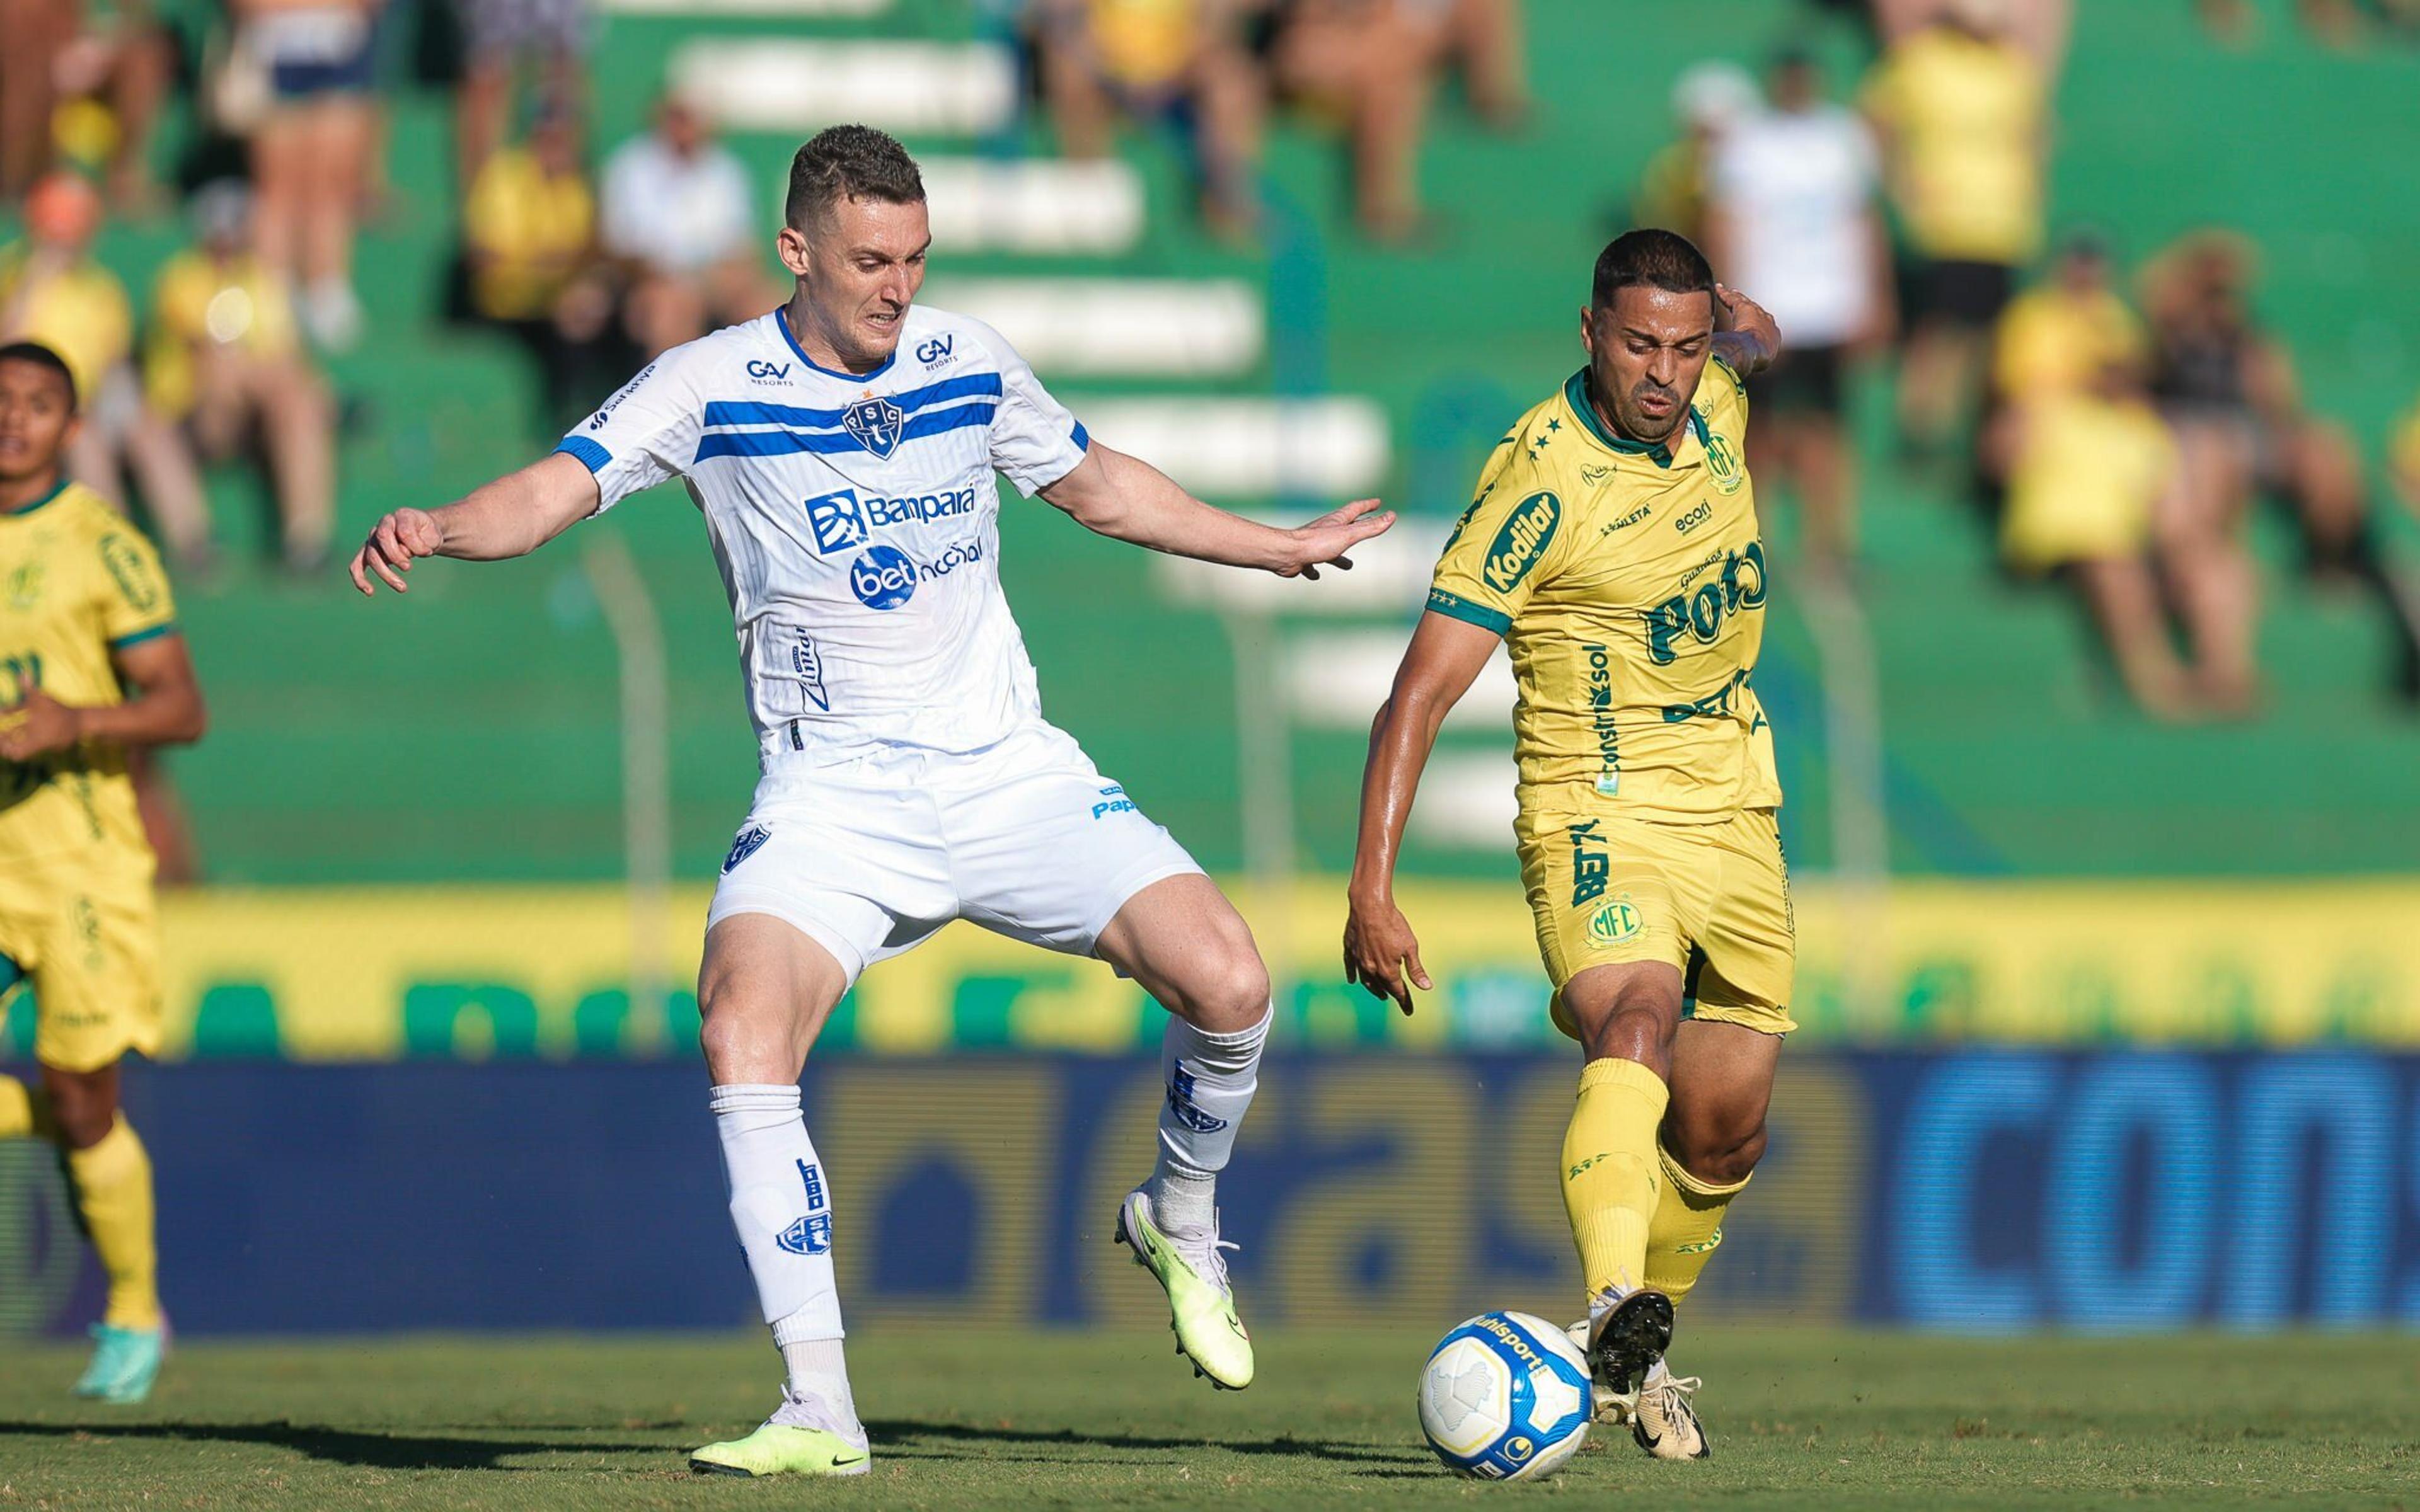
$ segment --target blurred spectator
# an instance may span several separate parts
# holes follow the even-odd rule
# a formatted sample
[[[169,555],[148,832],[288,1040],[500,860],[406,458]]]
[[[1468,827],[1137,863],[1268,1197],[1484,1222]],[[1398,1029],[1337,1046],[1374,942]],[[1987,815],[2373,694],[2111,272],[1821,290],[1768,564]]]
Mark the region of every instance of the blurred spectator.
[[[1760,424],[1750,428],[1750,468],[1787,480],[1806,510],[1809,557],[1821,566],[1842,565],[1854,553],[1854,466],[1843,422],[1843,375],[1854,352],[1885,342],[1894,317],[1891,256],[1876,204],[1877,162],[1869,134],[1854,113],[1827,102],[1813,57],[1792,51],[1778,57],[1770,71],[1768,109],[1748,113],[1719,138],[1712,162],[1705,247],[1726,282],[1746,292],[1773,314],[1784,335],[1783,357],[1748,385]]]
[[[2398,492],[2408,508],[2416,516],[2420,516],[2420,403],[2416,403],[2412,410],[2403,417],[2390,442],[2389,466]]]
[[[170,258],[154,280],[144,373],[148,411],[178,427],[192,451],[182,465],[188,483],[171,461],[145,475],[147,499],[172,536],[192,532],[167,525],[172,515],[198,519],[202,545],[184,548],[188,558],[207,553],[207,517],[190,455],[217,463],[257,445],[276,501],[285,565],[297,576],[316,576],[327,562],[334,519],[335,412],[330,390],[299,339],[286,286],[251,250],[251,195],[241,185],[224,181],[204,187],[191,202],[197,245]],[[170,496],[190,487],[190,502]]]
[[[2171,644],[2159,587],[2146,556],[2156,514],[2180,483],[2177,448],[2168,429],[2145,399],[2139,365],[2118,356],[2104,363],[2081,384],[2064,387],[2003,414],[1989,440],[2009,480],[2008,506],[2001,527],[2005,558],[2019,571],[2065,575],[2102,633],[2125,687],[2146,713],[2164,718],[2182,717],[2197,708],[2191,682]],[[2249,663],[2252,604],[2226,600],[2214,587],[2250,594],[2251,582],[2229,581],[2186,594],[2188,625],[2197,651],[2222,664]]]
[[[2376,594],[2397,645],[2397,691],[2406,699],[2420,700],[2420,597],[2388,567],[2373,527],[2357,453],[2343,426],[2307,413],[2288,351],[2258,327],[2248,307],[2255,265],[2249,244],[2226,233],[2196,232],[2182,239],[2146,269],[2144,284],[2153,350],[2153,389],[2180,439],[2188,513],[2180,531],[2193,541],[2239,536],[2253,495],[2266,492],[2290,507],[2299,522],[2310,570],[2324,579],[2359,582]],[[2250,697],[2250,685],[2226,692]]]
[[[147,209],[157,195],[147,161],[152,130],[174,72],[176,45],[153,16],[148,0],[0,0],[0,193],[22,193],[44,168],[63,160],[105,181],[111,200],[122,210]]]
[[[706,332],[711,321],[731,322],[761,314],[775,301],[761,275],[749,177],[733,153],[712,139],[698,109],[669,94],[659,103],[655,129],[620,146],[607,162],[602,179],[601,222],[603,249],[622,264],[626,286],[625,316],[631,335],[648,358]]]
[[[2114,286],[2108,249],[2096,236],[2079,233],[2062,243],[2048,277],[2011,301],[1996,327],[1992,368],[1994,401],[2018,406],[2068,393],[2094,383],[2112,362],[2140,362],[2147,343],[2141,323]]]
[[[1936,449],[1947,443],[1970,402],[1982,340],[2012,293],[2016,268],[2033,255],[2040,239],[2045,98],[2040,69],[2006,33],[2007,0],[1948,0],[1934,21],[1889,46],[1867,82],[1864,103],[1882,136],[1891,189],[1914,258],[1914,323],[1901,368],[1899,409],[1903,437],[1916,449]]]
[[[1376,240],[1400,242],[1417,237],[1427,224],[1418,187],[1418,161],[1431,100],[1445,70],[1458,63],[1468,80],[1473,105],[1497,120],[1515,120],[1527,108],[1518,0],[1273,0],[1271,60],[1279,84],[1289,95],[1342,116],[1348,126],[1356,217],[1363,232]]]
[[[473,180],[464,210],[464,238],[471,308],[479,319],[506,330],[523,341],[539,362],[545,391],[542,420],[558,432],[579,395],[593,388],[587,370],[592,350],[610,328],[613,299],[597,263],[597,210],[567,111],[551,111],[533,126],[526,145],[505,147],[488,158]]]
[[[2055,79],[2062,69],[2072,30],[2073,0],[2004,0],[2000,7],[2009,37],[2034,58],[2046,78]],[[1885,47],[1937,22],[1945,10],[1950,8],[1949,0],[1872,0],[1877,34]]]
[[[1650,158],[1625,224],[1668,229],[1696,241],[1703,242],[1710,166],[1720,136],[1730,125],[1758,107],[1760,92],[1748,72],[1729,62],[1712,61],[1693,65],[1676,79],[1668,101],[1680,136]]]
[[[38,181],[24,201],[25,238],[0,250],[0,341],[25,339],[40,342],[59,353],[73,374],[84,419],[67,452],[70,471],[78,480],[121,504],[126,495],[116,462],[117,446],[135,421],[141,399],[127,363],[133,341],[132,307],[123,285],[90,252],[102,221],[101,198],[86,179],[58,171]]]
[[[379,138],[374,98],[378,0],[230,0],[236,25],[229,68],[251,78],[265,95],[250,131],[259,253],[271,270],[298,283],[302,321],[315,340],[329,349],[345,350],[360,339],[363,316],[352,279],[353,242],[365,193],[369,157]]]
[[[484,163],[503,144],[508,124],[520,115],[516,95],[528,75],[535,75],[540,115],[561,119],[577,154],[586,77],[583,62],[595,30],[592,0],[455,0],[464,35],[466,56],[456,102],[457,185],[467,194]]]
[[[1243,39],[1244,0],[1039,0],[1034,9],[1042,80],[1063,150],[1074,158],[1101,158],[1112,151],[1112,131],[1119,116],[1140,121],[1171,120],[1189,130],[1202,220],[1217,233],[1230,239],[1249,238],[1258,224],[1257,170],[1265,89],[1258,68]]]

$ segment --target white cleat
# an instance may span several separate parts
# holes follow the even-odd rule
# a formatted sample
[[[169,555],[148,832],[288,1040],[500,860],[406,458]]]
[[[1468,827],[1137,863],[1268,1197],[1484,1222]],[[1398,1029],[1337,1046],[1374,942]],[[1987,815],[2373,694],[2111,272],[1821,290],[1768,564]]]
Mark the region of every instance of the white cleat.
[[[1633,1439],[1652,1457],[1668,1459],[1704,1459],[1710,1458],[1710,1445],[1691,1399],[1702,1385],[1699,1378],[1674,1377],[1660,1358],[1651,1368],[1630,1412]]]

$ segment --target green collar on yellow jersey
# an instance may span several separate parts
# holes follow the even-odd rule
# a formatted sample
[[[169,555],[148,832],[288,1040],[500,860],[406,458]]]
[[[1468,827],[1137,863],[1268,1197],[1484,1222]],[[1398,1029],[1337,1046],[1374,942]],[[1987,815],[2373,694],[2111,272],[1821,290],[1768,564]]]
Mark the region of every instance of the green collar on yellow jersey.
[[[1669,443],[1644,443],[1618,438],[1606,424],[1588,395],[1588,370],[1584,367],[1574,374],[1564,386],[1567,403],[1596,440],[1620,454],[1645,456],[1661,468],[1669,469],[1675,460]],[[1707,427],[1702,414],[1694,404],[1689,407],[1689,422],[1702,448],[1707,442]]]
[[[70,485],[70,481],[63,474],[52,489],[39,498],[8,512],[14,515],[27,515],[58,498]]]

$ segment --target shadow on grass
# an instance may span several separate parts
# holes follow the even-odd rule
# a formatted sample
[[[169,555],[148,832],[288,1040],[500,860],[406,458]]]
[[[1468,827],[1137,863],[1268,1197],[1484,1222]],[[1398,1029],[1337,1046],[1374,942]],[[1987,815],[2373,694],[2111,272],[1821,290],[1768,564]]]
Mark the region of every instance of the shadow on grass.
[[[1076,1429],[1045,1430],[908,1419],[878,1419],[866,1422],[878,1458],[886,1444],[935,1440],[954,1441],[968,1444],[967,1458],[992,1458],[987,1448],[1009,1444],[1085,1446],[1114,1450],[1214,1450],[1247,1455],[1319,1458],[1342,1463],[1373,1465],[1412,1464],[1425,1457],[1413,1450],[1282,1435],[1261,1439],[1196,1438],[1112,1433],[1089,1433]]]
[[[282,1421],[248,1424],[127,1423],[116,1424],[0,1421],[0,1438],[14,1435],[57,1439],[85,1438],[247,1443],[287,1450],[316,1459],[356,1467],[396,1470],[466,1470],[516,1471],[533,1468],[502,1464],[505,1457],[536,1454],[669,1454],[676,1452],[660,1443],[582,1441],[570,1442],[486,1437],[431,1437],[363,1431]]]

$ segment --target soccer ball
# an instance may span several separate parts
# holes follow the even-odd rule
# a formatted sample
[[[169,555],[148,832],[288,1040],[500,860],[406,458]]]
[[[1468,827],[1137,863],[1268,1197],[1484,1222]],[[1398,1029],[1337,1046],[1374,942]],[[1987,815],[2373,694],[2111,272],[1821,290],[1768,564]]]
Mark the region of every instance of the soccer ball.
[[[1442,1339],[1423,1367],[1419,1396],[1419,1419],[1427,1443],[1448,1466],[1466,1475],[1491,1480],[1541,1479],[1555,1473],[1584,1443],[1590,1417],[1590,1373],[1584,1356],[1560,1328],[1529,1314],[1502,1311],[1482,1314],[1457,1326]]]

